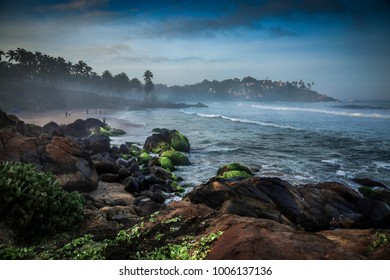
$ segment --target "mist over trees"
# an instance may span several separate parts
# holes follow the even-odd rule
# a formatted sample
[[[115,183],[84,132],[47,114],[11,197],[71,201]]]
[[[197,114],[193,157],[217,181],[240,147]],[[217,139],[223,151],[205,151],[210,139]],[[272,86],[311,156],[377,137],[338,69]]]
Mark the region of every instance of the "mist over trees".
[[[143,75],[144,84],[138,78],[131,78],[124,72],[114,75],[107,69],[100,75],[94,71],[92,67],[82,60],[75,63],[68,61],[61,57],[54,57],[38,52],[32,52],[22,48],[17,48],[16,50],[0,51],[0,107],[22,107],[35,110],[72,107],[88,107],[92,106],[99,107],[125,107],[137,103],[157,104],[159,102],[181,102],[192,101],[197,102],[211,100],[245,100],[268,101],[332,101],[333,99],[312,90],[313,82],[307,84],[301,80],[289,82],[273,81],[269,78],[258,80],[249,76],[241,80],[237,78],[220,81],[214,81],[205,80],[197,84],[180,86],[169,86],[162,84],[154,84],[151,80],[155,77],[150,70],[146,70]]]
[[[0,77],[3,79],[20,79],[44,83],[49,81],[53,83],[60,83],[59,86],[82,87],[83,89],[92,90],[98,93],[123,95],[132,92],[140,92],[143,88],[142,82],[136,78],[131,79],[123,72],[113,76],[109,70],[105,70],[100,77],[88,64],[81,60],[76,63],[70,62],[61,57],[54,57],[38,52],[34,52],[28,51],[22,48],[18,48],[15,50],[10,50],[6,52],[2,51],[0,53],[1,60],[0,63]]]

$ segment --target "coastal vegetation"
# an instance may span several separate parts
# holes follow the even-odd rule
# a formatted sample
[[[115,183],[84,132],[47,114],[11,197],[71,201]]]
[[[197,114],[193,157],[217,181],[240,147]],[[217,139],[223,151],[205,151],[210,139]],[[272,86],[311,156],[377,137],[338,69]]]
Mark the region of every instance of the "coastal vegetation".
[[[158,128],[146,139],[143,147],[132,143],[126,143],[116,146],[111,145],[109,136],[96,132],[91,135],[89,128],[105,126],[97,119],[78,120],[71,124],[61,127],[52,122],[42,127],[26,125],[16,117],[0,111],[0,202],[2,206],[0,210],[0,259],[181,259],[389,259],[390,214],[388,196],[390,192],[386,186],[365,178],[356,179],[364,188],[358,192],[347,185],[335,182],[329,182],[294,186],[284,180],[274,177],[260,177],[250,168],[238,162],[223,165],[208,181],[192,187],[186,185],[172,172],[179,167],[163,153],[174,151],[187,157],[191,152],[188,137],[176,130]],[[182,143],[174,149],[171,145],[179,139]],[[370,187],[375,193],[366,191]]]
[[[144,84],[137,78],[131,78],[124,72],[112,74],[110,70],[106,70],[100,75],[89,65],[83,60],[73,63],[62,57],[54,57],[37,51],[33,52],[22,48],[18,48],[14,50],[0,51],[0,91],[1,105],[3,109],[21,108],[20,109],[38,110],[73,108],[122,108],[128,106],[135,109],[139,107],[143,108],[147,104],[166,108],[166,103],[172,100],[183,102],[227,99],[238,100],[283,101],[301,101],[305,102],[324,101],[330,101],[335,100],[312,90],[314,82],[294,81],[273,81],[267,78],[259,80],[249,76],[242,79],[237,78],[220,81],[214,81],[205,80],[198,84],[179,86],[180,85],[170,86],[153,83],[154,74],[150,70],[146,70],[143,75]]]
[[[84,199],[78,192],[65,192],[58,184],[52,175],[34,171],[35,167],[31,164],[26,164],[18,162],[9,162],[5,161],[0,163],[0,171],[1,175],[0,180],[0,223],[8,225],[15,231],[20,239],[32,239],[46,235],[52,235],[56,233],[72,229],[82,220]]]

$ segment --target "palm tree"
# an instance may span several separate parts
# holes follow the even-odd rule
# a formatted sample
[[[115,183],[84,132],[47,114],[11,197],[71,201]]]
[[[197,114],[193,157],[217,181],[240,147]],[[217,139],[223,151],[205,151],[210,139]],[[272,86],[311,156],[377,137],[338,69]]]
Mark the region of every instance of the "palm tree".
[[[153,75],[153,74],[150,70],[146,70],[143,76],[144,77],[145,85],[145,101],[149,99],[150,99],[151,93],[153,91],[154,87],[154,85],[152,81]]]
[[[14,50],[10,50],[6,53],[6,57],[7,57],[9,62],[14,61],[14,62],[18,62],[19,60],[19,56]]]

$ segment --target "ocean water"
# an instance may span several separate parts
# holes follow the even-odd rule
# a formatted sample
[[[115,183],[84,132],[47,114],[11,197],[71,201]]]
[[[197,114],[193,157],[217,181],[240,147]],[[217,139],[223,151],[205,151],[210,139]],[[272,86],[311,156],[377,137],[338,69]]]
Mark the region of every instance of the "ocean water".
[[[293,184],[315,183],[326,181],[335,181],[345,183],[353,187],[357,186],[350,180],[355,177],[367,177],[390,186],[390,102],[341,102],[319,103],[271,103],[249,102],[225,102],[217,103],[209,102],[207,108],[169,109],[158,109],[138,111],[123,111],[114,113],[108,116],[108,120],[118,119],[122,122],[127,122],[140,125],[126,129],[127,134],[123,137],[114,138],[113,142],[119,144],[125,141],[138,143],[141,145],[155,127],[177,129],[189,138],[191,146],[190,159],[193,165],[186,167],[180,167],[176,173],[184,178],[186,183],[196,185],[206,181],[216,174],[217,168],[226,163],[239,162],[255,170],[257,175],[283,178]]]

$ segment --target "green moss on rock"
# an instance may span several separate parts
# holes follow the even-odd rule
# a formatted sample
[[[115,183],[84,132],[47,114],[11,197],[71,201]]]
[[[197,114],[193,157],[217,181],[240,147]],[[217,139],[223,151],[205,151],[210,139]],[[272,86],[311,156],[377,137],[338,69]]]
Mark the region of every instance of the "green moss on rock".
[[[251,170],[247,167],[242,165],[239,163],[230,163],[232,164],[227,164],[223,166],[218,169],[217,174],[218,177],[223,177],[224,179],[224,173],[234,171],[240,171],[245,172],[245,173],[250,176],[243,176],[245,177],[249,177],[254,175]],[[233,174],[232,172],[231,174]],[[244,175],[243,173],[242,175]]]
[[[224,172],[222,176],[217,176],[225,179],[238,178],[247,178],[253,176],[244,171],[232,170],[234,171],[230,171]]]
[[[145,164],[149,162],[152,158],[148,153],[143,151],[140,155],[138,159],[138,163],[141,164]]]
[[[186,136],[175,130],[172,134],[171,138],[171,142],[170,144],[172,148],[178,151],[185,152],[189,152],[190,148],[190,146],[188,138]]]
[[[134,157],[139,157],[141,155],[142,151],[142,149],[134,145],[131,145],[130,150],[130,155]]]
[[[169,151],[164,151],[161,155],[161,157],[166,157],[170,159],[171,161],[175,166],[190,165],[190,162],[187,156],[184,154],[180,152],[173,150],[167,150]]]
[[[160,157],[159,160],[160,165],[165,169],[170,171],[174,171],[175,168],[174,165],[171,160],[167,157]]]
[[[159,142],[152,150],[153,153],[159,154],[164,151],[171,149],[170,145],[167,143],[163,142]]]
[[[124,130],[120,129],[112,128],[108,125],[104,126],[106,127],[100,127],[99,132],[100,134],[108,136],[120,136],[126,134],[126,132]]]

